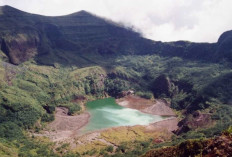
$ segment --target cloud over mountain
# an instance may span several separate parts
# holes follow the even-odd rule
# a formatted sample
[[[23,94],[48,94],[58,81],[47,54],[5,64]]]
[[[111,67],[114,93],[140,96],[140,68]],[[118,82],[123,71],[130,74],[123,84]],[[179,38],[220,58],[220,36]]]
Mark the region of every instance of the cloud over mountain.
[[[133,25],[138,30],[142,32],[144,36],[154,40],[170,41],[177,40],[187,40],[199,42],[215,42],[220,34],[225,30],[230,30],[232,25],[232,19],[231,12],[232,0],[161,0],[108,0],[56,0],[13,0],[0,0],[0,5],[10,5],[23,10],[34,13],[46,15],[62,15],[71,13],[80,10],[86,10],[101,16],[111,19],[115,21],[124,23],[127,25]]]

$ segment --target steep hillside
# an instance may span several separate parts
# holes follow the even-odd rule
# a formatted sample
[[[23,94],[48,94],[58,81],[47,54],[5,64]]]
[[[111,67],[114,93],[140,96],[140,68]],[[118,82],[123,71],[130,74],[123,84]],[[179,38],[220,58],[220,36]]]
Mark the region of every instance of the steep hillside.
[[[219,44],[198,43],[194,43],[183,41],[165,43],[152,41],[144,38],[132,30],[124,27],[105,19],[96,16],[90,13],[83,11],[64,16],[54,17],[48,17],[26,13],[9,6],[2,6],[0,9],[0,45],[2,51],[8,56],[11,63],[15,64],[19,64],[32,58],[36,59],[37,62],[43,64],[52,65],[55,63],[80,65],[95,64],[99,64],[94,58],[104,59],[107,57],[112,57],[116,55],[141,54],[158,54],[164,56],[176,56],[188,59],[214,61],[218,59],[216,54],[223,52],[222,57],[219,58],[230,58],[230,52],[224,52],[227,50],[229,39],[229,32],[223,34],[218,43]]]
[[[228,60],[232,61],[232,43],[231,45],[232,41],[232,31],[226,31],[228,32],[224,32],[220,37],[218,40],[218,41],[217,45],[218,43],[217,55],[221,58],[226,59],[230,59]]]
[[[227,133],[220,136],[211,139],[203,140],[189,140],[185,142],[183,142],[176,146],[169,147],[157,149],[152,150],[146,153],[143,157],[184,157],[189,156],[193,157],[198,156],[210,157],[219,156],[231,156],[232,154],[232,145],[231,147],[232,141],[232,137],[230,133]]]
[[[48,64],[52,64],[56,62],[64,64],[79,64],[76,62],[91,63],[96,63],[85,55],[93,55],[101,57],[105,55],[128,54],[148,53],[153,42],[143,38],[137,33],[101,18],[84,11],[79,12],[65,16],[55,17],[48,17],[30,14],[18,10],[8,6],[4,6],[0,8],[2,13],[0,16],[1,25],[0,26],[1,30],[0,34],[1,42],[1,49],[10,59],[11,63],[19,64],[35,56],[38,62]]]

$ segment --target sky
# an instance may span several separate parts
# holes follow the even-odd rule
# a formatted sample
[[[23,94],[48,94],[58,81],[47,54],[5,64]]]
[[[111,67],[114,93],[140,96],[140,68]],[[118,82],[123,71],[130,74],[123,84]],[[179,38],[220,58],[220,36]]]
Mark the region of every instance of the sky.
[[[169,41],[186,40],[196,42],[216,42],[221,34],[226,31],[232,29],[232,0],[0,0],[0,6],[5,5],[9,5],[27,12],[50,16],[64,15],[83,10],[85,10],[102,17],[113,20],[113,21],[123,23],[128,26],[133,26],[137,31],[141,32],[144,37],[158,41]]]

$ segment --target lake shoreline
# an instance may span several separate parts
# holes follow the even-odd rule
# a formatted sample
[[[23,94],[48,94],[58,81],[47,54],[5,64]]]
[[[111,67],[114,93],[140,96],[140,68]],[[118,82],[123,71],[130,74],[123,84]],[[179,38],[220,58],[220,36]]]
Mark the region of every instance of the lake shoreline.
[[[89,134],[96,133],[100,133],[108,130],[108,129],[124,127],[129,127],[140,126],[145,128],[149,130],[166,130],[170,133],[178,128],[177,123],[178,125],[178,119],[175,117],[176,115],[168,109],[167,112],[163,109],[166,109],[169,107],[164,104],[161,104],[166,106],[162,108],[160,114],[157,114],[160,110],[150,110],[150,112],[147,112],[149,108],[154,107],[154,104],[158,104],[153,101],[134,96],[126,97],[120,99],[116,99],[116,103],[120,106],[137,110],[141,112],[153,115],[166,116],[170,117],[159,121],[153,122],[147,125],[143,125],[123,126],[118,126],[91,131],[84,133],[81,132],[84,130],[81,130],[89,124],[91,115],[89,112],[85,111],[85,112],[78,115],[71,116],[66,113],[68,113],[68,109],[63,107],[58,107],[56,108],[55,119],[54,121],[48,124],[47,129],[41,132],[41,134],[34,134],[37,136],[45,136],[52,140],[53,141],[68,141],[74,138],[88,135]],[[138,103],[145,102],[143,101],[147,102],[145,106],[146,107],[139,108],[135,106],[129,105],[128,104],[132,103],[136,100],[136,101],[139,100]],[[158,108],[161,107],[159,103]],[[132,100],[131,102],[129,101]]]
[[[153,130],[158,130],[163,131],[161,130],[166,130],[171,133],[176,130],[178,129],[178,124],[179,120],[178,120],[177,116],[169,106],[167,102],[163,101],[165,100],[158,99],[154,101],[147,99],[142,98],[137,96],[131,95],[118,99],[116,99],[116,103],[123,107],[139,110],[141,112],[153,115],[165,116],[169,118],[167,118],[163,119],[163,120],[151,123],[148,125],[144,127],[149,128],[150,128]]]
[[[88,124],[91,116],[89,112],[85,111],[85,112],[78,115],[74,115],[72,116],[68,115],[68,109],[64,107],[56,107],[55,116],[55,120],[48,124],[44,130],[39,134],[34,133],[35,136],[43,136],[47,137],[53,141],[55,142],[60,141],[68,140],[70,138],[74,137],[79,134],[81,128],[82,128]]]
[[[131,95],[118,99],[116,99],[116,103],[121,106],[124,107],[138,110],[141,112],[154,115],[165,116],[172,117],[176,117],[176,115],[169,106],[167,102],[163,101],[165,100],[158,99],[154,101],[147,99],[142,98],[137,96]]]

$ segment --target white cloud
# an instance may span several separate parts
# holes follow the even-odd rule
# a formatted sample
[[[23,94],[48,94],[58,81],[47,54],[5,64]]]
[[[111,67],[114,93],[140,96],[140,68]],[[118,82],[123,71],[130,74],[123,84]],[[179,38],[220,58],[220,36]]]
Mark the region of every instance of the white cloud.
[[[231,12],[232,8],[232,0],[0,0],[0,5],[10,5],[28,12],[51,16],[67,14],[81,10],[86,10],[98,15],[111,19],[117,22],[122,22],[129,25],[134,25],[137,29],[141,30],[144,36],[154,40],[168,41],[179,40],[187,40],[199,42],[215,42],[221,33],[232,28],[232,16]]]

